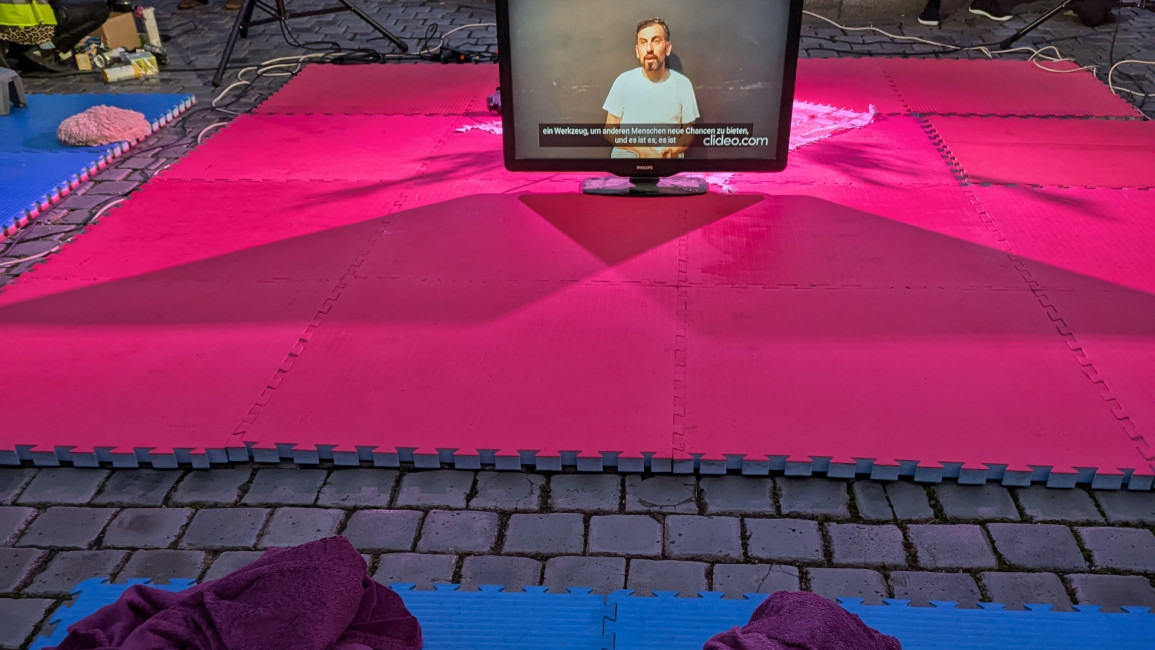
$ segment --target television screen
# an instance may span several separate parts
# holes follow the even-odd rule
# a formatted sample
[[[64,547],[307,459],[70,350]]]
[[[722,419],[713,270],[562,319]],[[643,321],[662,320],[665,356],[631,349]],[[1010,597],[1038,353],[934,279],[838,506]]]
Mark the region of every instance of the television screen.
[[[498,0],[498,23],[505,164],[512,171],[603,171],[628,177],[660,177],[688,171],[781,171],[786,162],[802,0]]]

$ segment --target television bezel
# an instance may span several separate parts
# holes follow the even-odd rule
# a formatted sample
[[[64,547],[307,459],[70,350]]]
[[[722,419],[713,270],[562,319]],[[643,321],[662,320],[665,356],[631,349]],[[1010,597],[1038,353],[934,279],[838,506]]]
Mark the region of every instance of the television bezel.
[[[659,159],[565,158],[516,158],[517,135],[515,125],[516,104],[512,82],[512,60],[515,53],[511,45],[509,22],[509,0],[496,0],[501,109],[503,132],[503,156],[506,170],[518,172],[604,172],[625,177],[663,177],[685,172],[780,172],[787,166],[791,116],[797,67],[803,0],[766,0],[789,2],[786,50],[784,54],[785,69],[783,76],[776,153],[775,158],[703,158]],[[701,1],[704,8],[711,3]]]

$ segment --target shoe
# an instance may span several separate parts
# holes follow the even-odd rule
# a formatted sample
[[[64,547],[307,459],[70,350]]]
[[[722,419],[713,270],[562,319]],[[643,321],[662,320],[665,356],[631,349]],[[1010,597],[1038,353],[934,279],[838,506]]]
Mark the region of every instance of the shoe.
[[[923,25],[928,26],[940,26],[940,18],[939,3],[935,2],[928,2],[918,17],[918,22]]]
[[[207,4],[207,0],[180,0],[176,7],[180,10],[187,10],[192,9],[200,5]]]
[[[238,10],[242,7],[244,0],[227,0],[225,5],[225,9],[233,11]]]
[[[1011,19],[1013,15],[1000,9],[995,1],[987,1],[977,0],[971,4],[969,11],[970,13],[982,16],[998,22],[1005,22]]]
[[[59,61],[55,54],[43,51],[39,48],[33,47],[23,53],[24,60],[34,65],[34,70],[39,72],[66,73],[74,71],[73,68]]]

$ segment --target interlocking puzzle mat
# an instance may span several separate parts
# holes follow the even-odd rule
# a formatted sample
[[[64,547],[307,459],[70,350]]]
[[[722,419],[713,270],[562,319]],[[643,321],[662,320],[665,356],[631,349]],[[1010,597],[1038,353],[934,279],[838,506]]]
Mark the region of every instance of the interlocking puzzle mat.
[[[486,97],[496,92],[499,83],[498,66],[493,64],[453,65],[391,64],[347,65],[314,64],[308,66],[288,84],[259,106],[254,112],[262,114],[310,113],[347,115],[352,114],[455,115],[487,112]]]
[[[880,114],[906,114],[910,112],[885,72],[880,57],[862,58],[836,58],[802,59],[798,61],[795,86],[795,100],[833,106],[858,111],[867,111],[872,105]]]
[[[1014,117],[987,117],[927,116],[926,121],[966,182],[981,184],[1107,188],[1155,188],[1155,166],[1151,163],[1155,149],[1155,122],[1131,120],[1091,120],[1037,119]]]
[[[767,594],[748,594],[743,598],[725,599],[721,593],[707,591],[685,599],[672,592],[657,592],[654,597],[634,597],[630,591],[617,591],[605,596],[591,594],[588,589],[570,588],[567,593],[547,593],[546,587],[528,587],[522,592],[507,592],[500,587],[483,586],[477,591],[459,590],[456,585],[438,585],[434,591],[418,591],[408,584],[393,584],[404,603],[421,624],[424,647],[430,650],[488,648],[574,648],[596,650],[698,650],[712,635],[745,623]],[[884,605],[864,605],[861,599],[839,599],[840,605],[868,625],[899,640],[905,650],[992,650],[1009,646],[1080,650],[1089,647],[1148,648],[1152,615],[1146,607],[1127,607],[1125,613],[1106,614],[1093,606],[1076,606],[1072,612],[1052,612],[1049,605],[1028,605],[1026,611],[1007,611],[1000,604],[982,603],[975,609],[960,609],[952,602],[935,602],[932,607],[913,607],[903,600],[887,599]],[[74,603],[56,611],[49,621],[55,625],[52,635],[35,639],[29,650],[39,650],[61,643],[69,626],[117,599],[129,586],[148,582],[134,579],[127,584],[113,584],[103,577],[81,581],[73,590]],[[175,580],[157,588],[178,591],[192,585],[192,580]]]
[[[456,130],[477,115],[266,113],[238,118],[0,296],[0,336],[21,343],[9,356],[30,386],[14,422],[0,431],[0,462],[170,464],[242,460],[357,463],[636,470],[858,475],[1110,487],[1151,488],[1150,391],[1149,270],[1142,264],[1147,194],[1126,190],[1064,190],[1071,205],[1101,203],[1081,265],[1078,246],[1048,247],[1017,232],[1015,224],[1076,223],[1044,192],[998,202],[996,190],[958,181],[985,171],[934,138],[925,126],[965,119],[997,127],[1011,118],[892,115],[801,149],[784,175],[738,175],[727,193],[652,202],[581,196],[573,174],[511,174],[499,168],[500,139],[490,133]],[[1089,125],[1075,149],[1052,148],[1048,165],[1063,170],[1087,150],[1134,152],[1135,139],[1098,126],[1144,127],[1135,120],[1013,118],[1022,124]],[[446,100],[474,101],[477,90],[443,66],[427,66],[421,79]],[[873,63],[853,62],[872,83],[891,82]],[[404,67],[364,68],[377,84]]]
[[[1122,118],[1143,119],[1138,110],[1116,95],[1089,70],[1082,70],[1073,62],[993,60],[910,59],[885,58],[876,60],[910,112],[925,114]]]
[[[145,115],[154,131],[166,125],[190,107],[196,101],[192,96],[160,94],[28,95],[28,107],[16,108],[0,122],[0,180],[0,239],[13,234],[17,228],[24,225],[136,143],[129,142],[87,147],[72,147],[61,144],[55,135],[59,124],[66,118],[98,105],[105,105],[137,111]]]

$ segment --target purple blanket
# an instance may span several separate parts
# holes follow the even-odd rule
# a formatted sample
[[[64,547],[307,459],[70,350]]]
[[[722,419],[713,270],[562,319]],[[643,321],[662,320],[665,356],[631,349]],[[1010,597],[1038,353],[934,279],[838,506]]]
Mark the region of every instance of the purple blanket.
[[[418,620],[409,613],[398,594],[370,579],[364,560],[345,538],[333,537],[289,549],[270,549],[257,561],[225,577],[174,593],[138,585],[129,588],[118,600],[71,626],[58,650],[170,650],[177,648],[192,650],[325,650],[418,650],[423,646]]]
[[[882,634],[865,625],[860,618],[821,596],[802,592],[777,592],[766,599],[755,611],[746,625],[740,628],[736,627],[712,637],[704,646],[704,650],[902,650],[897,639]]]

